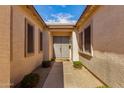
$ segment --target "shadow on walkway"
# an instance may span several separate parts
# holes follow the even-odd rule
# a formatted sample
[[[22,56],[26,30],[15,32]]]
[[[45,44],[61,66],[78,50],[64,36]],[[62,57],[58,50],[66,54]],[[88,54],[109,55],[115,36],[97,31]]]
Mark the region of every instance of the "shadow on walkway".
[[[64,84],[63,69],[63,62],[52,62],[52,63],[51,67],[47,68],[44,68],[40,66],[32,72],[37,73],[40,75],[40,81],[37,86],[37,88],[64,88]]]

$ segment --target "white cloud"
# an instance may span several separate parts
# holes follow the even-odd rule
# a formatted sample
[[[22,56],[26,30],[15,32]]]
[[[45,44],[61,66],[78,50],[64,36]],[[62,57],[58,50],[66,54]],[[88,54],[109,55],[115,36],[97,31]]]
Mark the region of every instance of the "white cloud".
[[[76,22],[76,20],[74,20],[70,19],[74,17],[74,16],[70,14],[66,13],[59,13],[57,14],[53,14],[51,15],[52,19],[47,19],[47,21],[46,21],[48,24],[53,23],[66,23],[69,24],[67,23],[71,24],[69,23],[75,24]]]

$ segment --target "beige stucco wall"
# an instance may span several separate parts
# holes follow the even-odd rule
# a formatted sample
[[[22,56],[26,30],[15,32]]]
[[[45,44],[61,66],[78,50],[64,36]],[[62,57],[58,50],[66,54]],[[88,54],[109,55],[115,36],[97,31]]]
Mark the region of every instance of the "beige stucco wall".
[[[50,48],[51,44],[52,41],[51,40],[51,35],[48,29],[44,32],[43,33],[43,59],[46,60],[50,60],[51,59],[50,54],[51,56],[51,51],[50,53],[51,47]]]
[[[79,61],[78,46],[78,40],[76,32],[76,31],[75,29],[72,33],[72,60],[75,61]]]
[[[82,56],[80,56],[80,59],[86,67],[87,67],[97,76],[103,81],[107,84],[112,87],[124,87],[124,49],[124,28],[124,6],[102,6],[96,13],[94,16],[88,20],[83,28],[85,28],[87,24],[91,24],[92,28],[92,33],[93,39],[92,37],[93,45],[93,57],[90,59],[85,58]]]
[[[43,27],[37,24],[35,18],[34,20],[34,16],[33,18],[31,13],[30,15],[31,12],[29,12],[23,9],[21,5],[21,7],[19,6],[13,6],[13,29],[12,34],[13,32],[12,48],[13,49],[12,51],[13,57],[12,55],[11,68],[11,83],[13,83],[15,85],[21,81],[24,76],[25,75],[29,73],[42,63],[43,55],[43,53],[41,52],[39,52],[39,43],[38,36],[39,38],[39,33],[38,29],[42,29],[40,30],[43,31],[45,30],[41,28]],[[35,42],[34,40],[35,45],[34,48],[35,48],[34,51],[35,51],[33,55],[28,57],[25,57],[25,28],[25,18],[27,18],[30,22],[34,24],[35,31],[34,36],[35,34],[34,38]]]
[[[10,6],[0,6],[0,87],[9,87],[10,85]]]

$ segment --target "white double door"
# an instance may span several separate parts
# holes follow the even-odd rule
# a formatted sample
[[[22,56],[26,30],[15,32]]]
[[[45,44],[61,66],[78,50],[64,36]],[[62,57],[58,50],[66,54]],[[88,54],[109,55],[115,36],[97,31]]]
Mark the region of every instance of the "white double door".
[[[70,37],[68,36],[54,36],[53,38],[54,52],[53,50],[54,54],[54,57],[57,58],[69,58],[70,54],[69,50],[70,52],[69,47],[69,41]]]

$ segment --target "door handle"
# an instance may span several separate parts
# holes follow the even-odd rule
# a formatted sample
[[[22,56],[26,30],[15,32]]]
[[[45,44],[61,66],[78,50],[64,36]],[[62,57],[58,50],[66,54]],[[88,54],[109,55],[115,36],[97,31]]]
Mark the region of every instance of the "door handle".
[[[69,49],[71,49],[71,45],[69,45]]]

